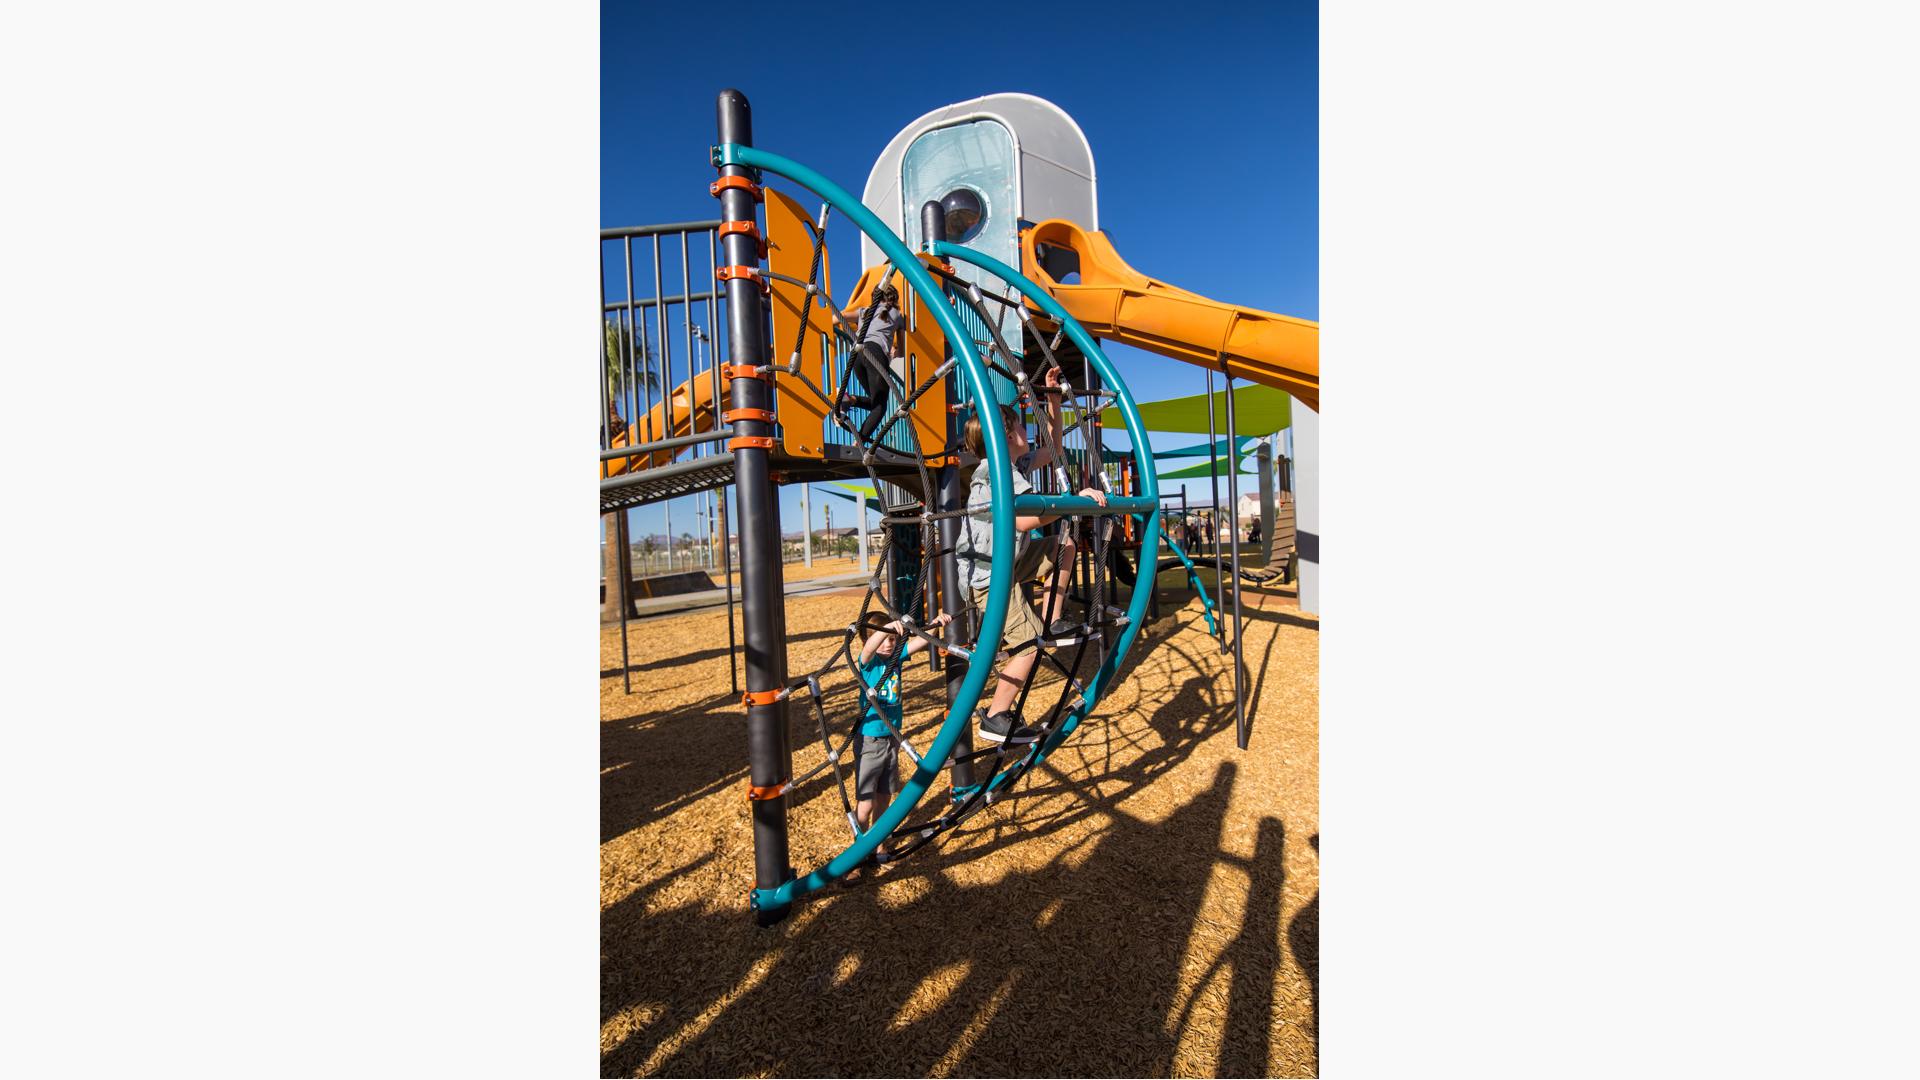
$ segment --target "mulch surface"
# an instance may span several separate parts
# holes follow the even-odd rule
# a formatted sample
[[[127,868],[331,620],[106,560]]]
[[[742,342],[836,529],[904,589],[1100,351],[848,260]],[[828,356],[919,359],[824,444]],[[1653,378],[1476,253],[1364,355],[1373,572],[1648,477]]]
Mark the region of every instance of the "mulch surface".
[[[1299,613],[1294,587],[1243,585],[1249,749],[1236,749],[1232,665],[1206,631],[1199,600],[1164,574],[1162,618],[1143,628],[1120,680],[1066,743],[1001,800],[919,853],[802,899],[776,927],[756,927],[746,899],[754,878],[743,711],[729,685],[725,611],[697,612],[629,627],[631,694],[624,692],[617,625],[602,634],[602,1074],[608,1076],[1308,1076],[1317,1075],[1318,751],[1318,617]],[[804,875],[846,847],[851,835],[829,770],[790,796],[791,861]],[[799,675],[828,661],[861,603],[855,592],[787,600],[789,670]],[[918,656],[904,684],[908,736],[923,749],[944,714],[941,677]],[[790,709],[796,775],[824,759],[812,710],[797,698]],[[1036,720],[1060,693],[1057,677],[1035,688],[1026,715]],[[944,776],[909,820],[920,822],[948,798]],[[828,716],[843,731],[855,706],[847,694]],[[825,681],[830,688],[852,677],[840,666]]]

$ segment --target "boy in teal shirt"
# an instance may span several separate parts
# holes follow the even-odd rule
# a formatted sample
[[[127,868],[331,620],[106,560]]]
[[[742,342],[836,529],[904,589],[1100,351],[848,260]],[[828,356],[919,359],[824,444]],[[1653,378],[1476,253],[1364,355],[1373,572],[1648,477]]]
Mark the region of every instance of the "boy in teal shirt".
[[[856,738],[856,825],[863,834],[870,828],[876,812],[900,787],[896,735],[902,722],[899,688],[900,671],[906,660],[929,644],[925,638],[908,634],[900,621],[889,621],[885,613],[872,611],[858,627],[863,642],[858,661],[859,676],[866,686],[864,719]],[[951,616],[942,612],[929,629],[935,631],[951,622]],[[895,662],[901,636],[909,637],[903,653]],[[877,850],[883,857],[887,850],[883,847]]]

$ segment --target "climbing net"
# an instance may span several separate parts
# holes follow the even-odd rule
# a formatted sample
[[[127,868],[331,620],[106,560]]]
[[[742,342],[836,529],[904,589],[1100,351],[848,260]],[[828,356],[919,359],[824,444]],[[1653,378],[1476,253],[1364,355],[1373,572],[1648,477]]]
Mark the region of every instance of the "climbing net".
[[[1070,516],[1020,539],[1019,548],[1042,547],[1055,572],[1038,585],[1039,622],[1048,632],[1009,644],[994,656],[976,656],[968,646],[983,628],[972,584],[988,574],[986,560],[944,559],[961,553],[940,544],[943,522],[967,529],[968,507],[941,509],[935,470],[963,451],[957,434],[938,446],[925,446],[912,418],[927,396],[954,372],[957,360],[947,359],[910,387],[890,350],[867,345],[868,332],[881,307],[871,299],[898,275],[890,262],[873,276],[857,321],[848,318],[820,283],[830,206],[811,223],[812,249],[807,280],[768,274],[804,289],[800,315],[785,365],[778,368],[825,405],[829,420],[853,442],[881,503],[883,543],[856,617],[844,630],[836,651],[817,669],[789,680],[781,696],[807,699],[823,753],[820,761],[762,797],[785,795],[830,771],[849,830],[857,842],[862,834],[855,811],[853,751],[863,726],[877,718],[916,767],[926,767],[928,752],[903,730],[909,686],[903,672],[917,645],[934,653],[938,664],[989,663],[1000,669],[1032,653],[1011,709],[1016,717],[1041,714],[1033,692],[1054,693],[1039,723],[990,747],[955,752],[946,764],[964,764],[974,777],[920,815],[903,817],[874,850],[874,862],[896,861],[931,844],[1010,789],[1067,734],[1075,702],[1090,706],[1088,687],[1078,674],[1090,650],[1102,662],[1127,612],[1109,604],[1108,551],[1118,524],[1114,515]],[[1019,423],[1037,422],[1032,455],[1015,463],[1036,492],[1071,495],[1083,491],[1112,492],[1100,455],[1099,413],[1116,395],[1098,386],[1089,364],[1076,373],[1063,360],[1064,327],[1048,330],[1013,296],[990,292],[937,264],[929,268],[943,285],[988,369],[1011,383]],[[833,324],[832,392],[809,378],[800,363],[814,303],[822,304]],[[927,588],[943,570],[957,565],[963,616],[950,628],[929,613],[940,606]],[[879,674],[861,672],[862,628],[894,632],[894,646]],[[1009,311],[1016,314],[1026,349],[1014,349],[1001,331]],[[897,707],[880,707],[883,688],[896,688]],[[841,666],[853,674],[850,682],[827,685]],[[1036,606],[1020,594],[1028,583],[1017,582],[1012,603]],[[954,408],[961,416],[980,407],[970,398]],[[999,424],[998,410],[989,405],[983,422]],[[934,693],[939,680],[925,680],[917,692]]]

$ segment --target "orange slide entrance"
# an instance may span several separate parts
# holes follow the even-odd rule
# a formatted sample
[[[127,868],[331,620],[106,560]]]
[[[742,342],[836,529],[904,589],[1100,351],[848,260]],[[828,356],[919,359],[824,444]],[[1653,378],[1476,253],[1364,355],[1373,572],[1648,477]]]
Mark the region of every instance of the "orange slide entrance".
[[[1120,257],[1106,236],[1061,219],[1050,219],[1025,230],[1020,238],[1024,271],[1053,295],[1091,334],[1206,367],[1219,369],[1234,377],[1281,389],[1318,413],[1318,323],[1218,302],[1139,273]],[[1059,283],[1043,268],[1038,248],[1072,251],[1078,258],[1078,283]]]

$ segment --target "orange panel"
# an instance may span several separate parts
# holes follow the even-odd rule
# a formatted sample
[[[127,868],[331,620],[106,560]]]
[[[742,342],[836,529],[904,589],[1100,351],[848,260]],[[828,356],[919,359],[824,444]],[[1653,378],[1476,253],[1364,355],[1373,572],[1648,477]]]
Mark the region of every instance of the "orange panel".
[[[806,210],[792,197],[770,188],[765,191],[768,259],[771,271],[803,282],[809,280],[814,240],[817,231]],[[780,418],[780,435],[786,452],[795,457],[822,458],[828,405],[804,380],[781,371],[776,372],[776,409]],[[828,290],[826,298],[817,295],[807,314],[807,331],[800,335],[800,372],[825,393],[823,340],[832,334],[831,291],[828,254],[823,248],[818,284]],[[784,368],[792,356],[807,291],[800,285],[774,278],[771,282],[772,337],[769,362]]]

